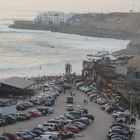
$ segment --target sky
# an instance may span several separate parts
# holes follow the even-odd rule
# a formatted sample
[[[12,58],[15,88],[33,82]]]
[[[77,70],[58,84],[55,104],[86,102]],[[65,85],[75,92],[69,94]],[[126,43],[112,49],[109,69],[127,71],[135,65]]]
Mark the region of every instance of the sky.
[[[36,16],[39,12],[50,11],[55,11],[74,12],[128,12],[129,10],[133,10],[137,12],[140,12],[140,0],[0,0],[0,19],[3,18],[32,18]]]

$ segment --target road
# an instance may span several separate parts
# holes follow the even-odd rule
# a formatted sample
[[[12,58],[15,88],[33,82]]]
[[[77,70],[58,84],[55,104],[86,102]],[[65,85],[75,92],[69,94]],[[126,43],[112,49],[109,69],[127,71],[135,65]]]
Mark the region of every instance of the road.
[[[89,109],[89,114],[90,114],[94,115],[95,119],[95,123],[94,123],[88,127],[87,128],[87,129],[81,132],[84,136],[82,137],[76,137],[77,140],[107,140],[106,134],[109,129],[109,125],[112,123],[113,119],[111,116],[99,108],[101,107],[97,105],[97,104],[89,102],[88,105],[84,105],[83,100],[88,98],[86,96],[86,95],[77,90],[75,90],[73,91],[77,94],[74,97],[74,105],[80,105],[84,106]],[[68,94],[69,93],[65,94],[62,93],[57,99],[56,103],[54,107],[55,111],[55,113],[49,116],[35,118],[28,121],[20,122],[17,123],[12,125],[6,126],[5,128],[3,127],[0,128],[0,133],[3,133],[4,129],[9,132],[15,132],[20,129],[28,130],[32,130],[31,129],[39,124],[43,124],[42,123],[60,115],[62,115],[67,112],[66,111],[65,107],[66,105],[65,100],[66,102],[66,96],[67,98]]]

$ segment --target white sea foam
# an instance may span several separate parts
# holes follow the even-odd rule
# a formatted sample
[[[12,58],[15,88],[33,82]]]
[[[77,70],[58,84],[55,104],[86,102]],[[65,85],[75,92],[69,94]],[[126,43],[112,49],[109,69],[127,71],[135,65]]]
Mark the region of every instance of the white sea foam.
[[[21,30],[17,29],[8,29],[8,25],[12,23],[11,21],[0,21],[0,78],[12,76],[23,76],[50,75],[64,73],[64,69],[65,63],[70,62],[73,66],[73,70],[80,74],[82,61],[85,58],[86,54],[93,53],[96,51],[105,49],[111,52],[126,48],[128,41],[119,40],[113,39],[97,38],[77,35],[69,34],[57,33],[46,31]],[[41,65],[41,70],[40,68]]]

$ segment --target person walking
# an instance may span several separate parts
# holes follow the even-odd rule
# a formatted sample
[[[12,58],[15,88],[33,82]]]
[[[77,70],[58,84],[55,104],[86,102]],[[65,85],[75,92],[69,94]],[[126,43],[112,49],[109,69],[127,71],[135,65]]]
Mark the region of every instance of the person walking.
[[[86,100],[84,98],[84,106],[86,104]]]
[[[134,117],[134,125],[136,125],[136,117]]]

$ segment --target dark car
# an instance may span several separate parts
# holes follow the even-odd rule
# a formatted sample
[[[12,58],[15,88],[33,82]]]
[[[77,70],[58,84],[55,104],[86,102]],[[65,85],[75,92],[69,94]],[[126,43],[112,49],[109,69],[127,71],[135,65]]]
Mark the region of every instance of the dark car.
[[[124,140],[129,140],[129,136],[127,136],[116,134],[117,135],[113,135],[111,138],[111,139],[116,138],[122,138]]]
[[[50,99],[49,99],[45,102],[45,106],[50,107],[54,105],[54,100]]]
[[[14,113],[16,114],[9,114],[14,117],[15,117],[17,121],[23,121],[27,119],[25,117],[20,115],[19,113]]]
[[[117,110],[119,108],[114,106],[110,106],[104,110],[107,111],[105,112],[111,113],[115,110]]]
[[[10,140],[8,137],[4,136],[0,136],[0,140]]]
[[[30,120],[32,118],[30,114],[26,113],[20,113],[20,116],[24,117],[25,120]]]
[[[70,131],[63,131],[61,132],[60,132],[62,140],[63,139],[72,138],[74,135],[75,134]]]
[[[72,111],[70,112],[68,113],[76,118],[82,117],[81,116],[81,112],[79,111]]]
[[[81,130],[84,130],[86,127],[86,125],[81,122],[73,122],[72,124]]]
[[[95,119],[93,115],[92,115],[86,114],[88,115],[82,115],[82,117],[85,117],[91,120],[92,121],[96,120]]]
[[[65,118],[72,120],[76,119],[77,118],[71,115],[64,115]]]
[[[30,131],[38,136],[44,133],[40,130],[38,129],[33,128],[35,129],[33,129]]]
[[[25,105],[20,104],[16,106],[16,109],[20,111],[23,111],[27,109],[27,107],[23,106]]]
[[[48,109],[46,108],[37,108],[38,111],[42,113],[42,115],[47,115],[48,113]]]
[[[36,136],[38,135],[30,131],[24,130],[22,131],[25,132],[27,134],[32,136],[32,138],[38,137]]]
[[[88,126],[89,124],[90,126],[90,121],[88,119],[84,119],[80,118],[81,119],[76,119],[72,122],[80,122]]]
[[[7,125],[7,123],[4,119],[0,119],[0,127]]]
[[[82,113],[80,114],[88,114],[88,110],[84,108],[82,108],[78,110]]]
[[[25,140],[29,140],[34,138],[30,135],[22,131],[19,131],[15,133],[17,134],[17,135],[21,137]]]
[[[69,96],[71,97],[67,97],[66,99],[66,103],[71,104],[73,104],[73,97]]]
[[[4,119],[7,123],[7,124],[11,124],[16,123],[16,118],[10,115],[6,115],[5,114]]]

